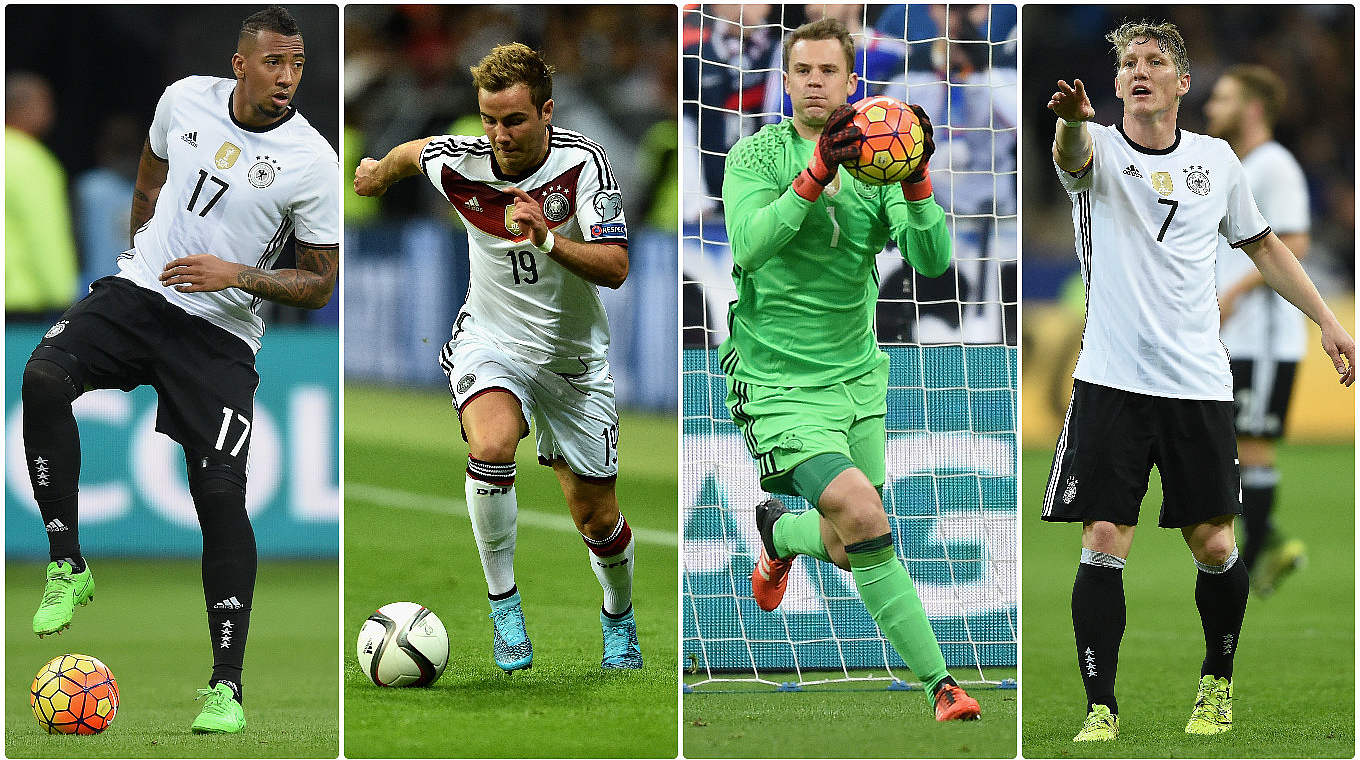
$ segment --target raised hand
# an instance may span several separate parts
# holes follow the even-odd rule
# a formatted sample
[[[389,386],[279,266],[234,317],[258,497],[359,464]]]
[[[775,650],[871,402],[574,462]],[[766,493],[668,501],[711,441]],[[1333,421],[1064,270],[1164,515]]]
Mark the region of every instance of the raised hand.
[[[1096,114],[1086,93],[1084,85],[1080,79],[1074,79],[1071,86],[1061,79],[1057,83],[1057,91],[1051,96],[1048,106],[1058,117],[1071,122],[1091,120]]]
[[[859,143],[863,136],[861,130],[851,122],[855,114],[854,108],[843,103],[831,112],[819,136],[807,169],[800,173],[793,183],[793,190],[806,200],[815,201],[824,189],[836,176],[838,166],[856,157],[859,151]]]

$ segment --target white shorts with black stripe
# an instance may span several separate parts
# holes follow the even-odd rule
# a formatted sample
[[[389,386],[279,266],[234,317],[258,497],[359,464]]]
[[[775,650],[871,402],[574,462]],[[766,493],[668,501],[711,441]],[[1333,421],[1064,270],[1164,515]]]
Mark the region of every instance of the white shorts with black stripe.
[[[575,474],[588,478],[614,478],[618,468],[618,422],[613,381],[607,360],[575,358],[535,361],[508,350],[490,338],[470,330],[461,330],[441,351],[440,364],[448,378],[455,408],[459,411],[479,395],[494,390],[508,391],[518,399],[527,425],[532,418],[539,461],[545,465],[563,459]]]

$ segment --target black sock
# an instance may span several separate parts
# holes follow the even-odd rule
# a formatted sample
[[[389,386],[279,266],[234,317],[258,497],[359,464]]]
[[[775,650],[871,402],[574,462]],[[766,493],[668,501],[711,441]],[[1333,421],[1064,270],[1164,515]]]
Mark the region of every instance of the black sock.
[[[944,686],[949,685],[957,686],[957,682],[949,675],[947,675],[936,684],[932,697],[938,696],[940,691]]]
[[[1207,572],[1201,567],[1197,575],[1195,597],[1204,631],[1206,653],[1200,674],[1232,679],[1233,661],[1243,623],[1249,588],[1249,575],[1243,561],[1230,559],[1231,567],[1225,571],[1217,573]]]
[[[224,465],[202,465],[202,458],[189,457],[191,490],[203,535],[202,575],[213,658],[213,669],[210,683],[227,682],[240,702],[242,690],[241,677],[257,568],[256,542],[245,507],[245,478]]]
[[[1072,595],[1072,614],[1079,666],[1088,701],[1088,713],[1093,704],[1104,704],[1116,715],[1118,710],[1114,694],[1119,649],[1126,623],[1125,602],[1121,568],[1099,566],[1082,562],[1078,569]]]
[[[33,360],[25,367],[21,389],[25,457],[34,494],[44,523],[49,544],[49,561],[69,559],[78,564],[77,571],[84,570],[78,540],[78,482],[81,459],[78,429],[71,405],[79,393],[65,371],[51,361]]]
[[[1245,467],[1242,473],[1243,518],[1245,525],[1246,535],[1241,550],[1241,559],[1248,573],[1254,570],[1260,555],[1269,544],[1272,537],[1273,527],[1270,520],[1278,477],[1278,472],[1272,467]]]

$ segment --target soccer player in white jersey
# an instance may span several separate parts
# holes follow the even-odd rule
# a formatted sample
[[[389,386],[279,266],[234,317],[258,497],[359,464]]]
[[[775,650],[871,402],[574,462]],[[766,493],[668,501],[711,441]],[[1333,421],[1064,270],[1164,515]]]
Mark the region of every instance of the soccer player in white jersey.
[[[532,666],[532,650],[513,567],[516,528],[515,451],[533,416],[539,462],[553,468],[604,594],[601,615],[604,669],[643,667],[631,601],[634,550],[631,531],[616,501],[618,419],[606,355],[609,331],[596,286],[619,288],[628,274],[627,231],[621,196],[603,149],[585,136],[552,125],[551,69],[534,50],[517,43],[497,46],[472,71],[485,138],[446,136],[415,140],[396,147],[380,161],[365,157],[355,171],[354,188],[359,195],[380,196],[393,182],[422,172],[465,220],[470,248],[470,290],[440,357],[470,450],[464,491],[487,584],[493,627],[493,660],[506,673]]]
[[[202,576],[214,660],[203,709],[191,726],[197,733],[234,733],[245,729],[241,677],[257,564],[255,539],[245,506],[246,464],[258,376],[253,365],[264,327],[256,311],[261,299],[298,307],[319,308],[328,302],[337,277],[339,228],[338,158],[326,140],[290,105],[306,62],[303,40],[294,18],[276,5],[246,18],[231,63],[234,79],[194,75],[171,84],[159,100],[140,162],[131,217],[132,248],[119,255],[119,274],[102,279],[47,332],[25,367],[22,383],[23,433],[30,478],[51,545],[46,587],[32,627],[40,637],[69,627],[75,607],[93,599],[94,577],[78,546],[77,495],[80,449],[72,402],[86,390],[153,385],[158,395],[157,429],[183,445],[190,489],[203,534]],[[296,240],[297,268],[270,269],[290,236]]]
[[[1259,214],[1239,161],[1226,142],[1177,128],[1178,101],[1190,90],[1189,61],[1175,25],[1128,22],[1108,34],[1116,61],[1115,94],[1124,102],[1122,119],[1112,127],[1092,123],[1095,113],[1081,81],[1059,81],[1048,105],[1058,117],[1052,155],[1059,178],[1072,199],[1077,252],[1086,289],[1087,315],[1071,404],[1057,446],[1043,506],[1043,520],[1083,523],[1081,557],[1071,600],[1079,666],[1087,696],[1087,719],[1074,741],[1111,740],[1118,732],[1115,674],[1125,620],[1122,571],[1130,550],[1151,466],[1156,463],[1164,485],[1159,526],[1180,529],[1198,570],[1195,595],[1204,631],[1206,652],[1187,734],[1218,734],[1231,728],[1232,665],[1246,605],[1249,578],[1235,546],[1233,517],[1241,512],[1228,356],[1218,340],[1219,315],[1215,295],[1215,255],[1220,237],[1249,255],[1266,283],[1320,325],[1323,345],[1345,385],[1354,382],[1355,344],[1319,295],[1295,257]]]
[[[1234,388],[1238,453],[1242,472],[1242,503],[1246,534],[1241,556],[1259,596],[1270,595],[1282,579],[1305,561],[1305,548],[1301,540],[1285,538],[1271,520],[1279,474],[1275,467],[1275,442],[1282,436],[1297,367],[1306,350],[1304,315],[1266,285],[1248,257],[1222,243],[1217,254],[1217,281],[1222,322],[1220,337],[1230,353]],[[1309,195],[1304,171],[1287,149],[1273,139],[1274,124],[1285,101],[1286,89],[1282,79],[1262,65],[1245,64],[1229,67],[1215,84],[1205,109],[1208,133],[1226,140],[1239,158],[1259,209],[1281,240],[1300,259],[1307,254],[1310,242]]]

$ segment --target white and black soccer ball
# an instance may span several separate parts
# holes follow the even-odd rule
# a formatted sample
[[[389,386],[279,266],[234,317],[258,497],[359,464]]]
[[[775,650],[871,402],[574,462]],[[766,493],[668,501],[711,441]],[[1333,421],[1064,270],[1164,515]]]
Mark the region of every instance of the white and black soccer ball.
[[[396,602],[382,606],[365,620],[358,637],[356,650],[361,669],[377,686],[428,686],[440,677],[447,663],[449,642],[445,627],[436,615],[421,605],[411,602]]]

